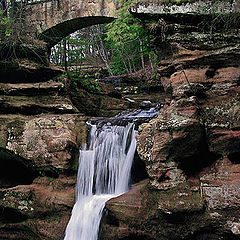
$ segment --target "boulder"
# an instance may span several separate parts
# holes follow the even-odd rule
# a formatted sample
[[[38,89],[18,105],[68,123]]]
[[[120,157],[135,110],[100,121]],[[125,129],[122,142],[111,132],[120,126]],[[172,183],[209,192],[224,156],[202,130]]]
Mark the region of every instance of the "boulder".
[[[37,178],[32,185],[20,185],[12,188],[0,189],[0,198],[1,220],[0,235],[1,239],[7,238],[8,239],[23,239],[27,240],[32,239],[58,239],[62,238],[67,223],[69,219],[72,207],[74,203],[74,195],[75,177],[63,177],[56,179],[47,177]]]
[[[157,118],[152,120],[149,123],[141,125],[139,131],[140,133],[137,137],[137,148],[140,158],[145,162],[148,174],[151,180],[152,186],[158,189],[165,189],[173,187],[185,180],[185,176],[191,174],[193,175],[210,160],[209,159],[205,160],[200,156],[203,151],[206,156],[208,153],[205,145],[204,138],[205,133],[203,125],[201,123],[197,118],[198,112],[197,102],[195,97],[191,97],[187,99],[181,99],[176,101],[172,101],[169,106],[167,105],[161,109]]]
[[[79,145],[85,141],[86,133],[86,126],[85,122],[86,118],[78,114],[72,115],[63,114],[65,115],[44,115],[37,117],[20,117],[16,115],[11,118],[4,116],[0,117],[0,121],[2,122],[1,131],[2,146],[16,155],[25,159],[30,159],[33,163],[35,169],[43,174],[51,174],[55,176],[63,172],[70,172],[76,170]]]
[[[145,180],[133,186],[129,192],[119,197],[109,200],[106,205],[107,213],[103,218],[101,239],[150,239],[186,239],[210,224],[208,221],[208,214],[205,214],[205,205],[200,193],[200,189],[193,185],[184,184],[180,184],[174,189],[159,191],[152,191],[147,188],[148,181]]]

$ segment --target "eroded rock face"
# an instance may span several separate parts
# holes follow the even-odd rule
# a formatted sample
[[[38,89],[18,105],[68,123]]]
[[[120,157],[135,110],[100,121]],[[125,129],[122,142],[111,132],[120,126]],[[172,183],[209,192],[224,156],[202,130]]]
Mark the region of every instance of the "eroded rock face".
[[[204,127],[197,118],[198,114],[198,108],[195,96],[187,99],[174,100],[170,103],[170,107],[166,105],[162,110],[161,108],[158,118],[151,120],[149,124],[142,125],[139,131],[140,133],[137,137],[138,144],[137,147],[140,158],[141,158],[145,161],[147,169],[152,185],[158,189],[164,189],[175,186],[185,180],[185,175],[192,171],[192,175],[200,163],[195,162],[200,159],[201,151],[206,151],[204,143]],[[192,169],[185,169],[186,164],[190,165]],[[202,159],[202,165],[204,165],[204,159]]]
[[[31,159],[34,163],[34,167],[43,171],[58,172],[69,171],[74,164],[80,142],[84,139],[86,135],[85,118],[78,115],[46,115],[41,117],[26,119],[19,119],[16,117],[15,121],[10,121],[6,126],[5,133],[7,134],[6,141],[6,149],[7,149],[26,159]]]
[[[1,104],[0,127],[0,239],[24,240],[62,239],[66,225],[69,219],[74,201],[76,174],[78,163],[78,149],[86,140],[86,122],[87,118],[80,114],[66,94],[66,79],[61,75],[63,71],[57,68],[26,60],[19,59],[12,62],[1,62],[0,77],[0,100]]]
[[[61,239],[64,233],[64,230],[70,216],[72,206],[74,203],[74,195],[75,177],[63,177],[56,179],[44,177],[36,179],[32,185],[20,185],[12,188],[4,189],[0,189],[0,197],[1,221],[0,234],[1,238],[14,239]]]
[[[158,44],[154,50],[159,53],[159,78],[165,90],[171,97],[165,101],[164,107],[160,109],[159,116],[148,123],[141,125],[137,139],[137,150],[140,157],[145,163],[147,172],[149,176],[149,182],[141,183],[133,186],[129,193],[109,201],[106,206],[107,210],[103,223],[102,239],[122,239],[190,240],[223,239],[228,240],[239,239],[239,214],[240,208],[239,201],[240,193],[239,189],[240,137],[239,133],[240,99],[239,81],[240,77],[240,45],[235,39],[239,39],[239,33],[236,28],[225,30],[223,38],[220,38],[220,26],[216,26],[213,39],[209,36],[208,29],[201,25],[207,20],[199,15],[190,22],[186,12],[178,12],[182,8],[186,9],[192,5],[196,6],[200,3],[184,3],[180,1],[175,9],[175,4],[168,3],[163,6],[171,10],[159,14],[155,16],[159,23],[154,30],[157,34],[153,40]],[[139,14],[141,3],[137,7],[135,14],[143,19],[149,19],[149,15]],[[150,10],[152,3],[144,7]],[[162,23],[166,23],[166,28],[163,29]],[[176,15],[170,11],[178,11]]]
[[[78,164],[78,151],[80,144],[84,142],[86,138],[86,126],[85,122],[86,118],[80,115],[65,115],[42,115],[38,117],[10,115],[0,117],[1,125],[1,148],[0,155],[1,163],[0,170],[1,174],[0,179],[0,206],[1,214],[0,239],[7,239],[60,239],[63,237],[66,225],[69,219],[74,201],[76,177],[76,173]]]

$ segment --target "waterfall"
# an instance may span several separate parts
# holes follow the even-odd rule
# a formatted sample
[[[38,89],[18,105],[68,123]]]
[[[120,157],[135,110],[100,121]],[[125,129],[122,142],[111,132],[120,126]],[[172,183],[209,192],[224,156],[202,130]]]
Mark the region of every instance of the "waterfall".
[[[97,240],[98,238],[99,227],[105,203],[110,199],[126,192],[129,188],[129,184],[131,168],[136,146],[134,124],[130,123],[126,126],[111,126],[110,124],[106,124],[98,129],[96,125],[91,125],[90,138],[89,144],[82,150],[80,150],[78,174],[76,188],[76,202],[73,208],[71,217],[66,229],[64,240]]]

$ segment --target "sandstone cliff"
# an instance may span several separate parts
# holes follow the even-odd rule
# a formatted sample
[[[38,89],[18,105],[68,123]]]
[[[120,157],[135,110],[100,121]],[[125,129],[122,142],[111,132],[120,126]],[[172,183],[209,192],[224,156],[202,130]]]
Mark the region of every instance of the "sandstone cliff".
[[[146,15],[140,6],[135,6],[134,14],[145,21],[153,18],[158,19],[158,23],[147,23],[155,37],[155,51],[159,51],[159,78],[166,92],[170,93],[171,97],[167,99],[157,118],[140,126],[137,142],[137,150],[140,157],[145,163],[149,179],[133,186],[129,193],[107,202],[107,213],[103,221],[102,239],[185,239],[189,240],[210,239],[239,239],[240,229],[239,215],[240,207],[239,203],[240,195],[239,189],[240,133],[240,56],[239,33],[239,14],[223,15],[219,14],[216,9],[212,8],[204,14],[199,12],[188,12],[205,2],[185,3],[181,1],[177,3],[166,3],[161,6],[158,13]],[[237,25],[225,28],[235,16],[238,20]],[[149,3],[144,10],[150,9],[153,3]],[[226,2],[217,2],[219,8]]]
[[[239,214],[240,156],[240,74],[239,15],[230,13],[228,8],[239,9],[239,0],[233,1],[212,1],[214,6],[208,1],[176,1],[152,2],[136,5],[131,10],[133,14],[142,19],[150,34],[154,34],[153,47],[159,58],[159,81],[157,86],[161,85],[169,96],[160,110],[159,116],[148,123],[141,125],[139,129],[137,152],[140,158],[135,164],[144,162],[148,178],[133,186],[130,192],[108,202],[102,224],[101,239],[155,239],[159,240],[178,239],[192,240],[209,239],[219,239],[230,240],[239,239],[240,229]],[[113,97],[114,89],[106,89],[100,94],[93,96],[75,89],[70,98],[66,93],[67,83],[60,69],[38,62],[20,60],[11,62],[2,60],[0,74],[0,123],[0,211],[0,239],[27,239],[56,240],[62,237],[74,203],[74,189],[79,145],[85,141],[86,133],[85,121],[89,118],[82,114],[105,116],[127,108],[130,104]],[[150,97],[161,99],[164,93],[160,92]],[[220,14],[227,8],[227,14]],[[158,9],[158,13],[148,9]],[[85,106],[92,106],[91,110]],[[138,173],[134,173],[141,179]]]

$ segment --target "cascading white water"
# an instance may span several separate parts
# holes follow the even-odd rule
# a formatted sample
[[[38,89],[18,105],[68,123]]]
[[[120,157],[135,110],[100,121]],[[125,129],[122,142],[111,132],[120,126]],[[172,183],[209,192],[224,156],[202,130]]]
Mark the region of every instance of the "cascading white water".
[[[80,151],[78,174],[76,189],[76,202],[73,208],[71,217],[66,230],[64,240],[97,240],[98,238],[99,227],[105,203],[110,199],[128,191],[129,187],[129,182],[132,163],[136,147],[134,124],[130,123],[126,126],[112,126],[108,124],[105,125],[99,129],[94,125],[91,126],[90,139],[89,147]]]

